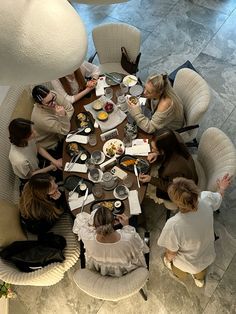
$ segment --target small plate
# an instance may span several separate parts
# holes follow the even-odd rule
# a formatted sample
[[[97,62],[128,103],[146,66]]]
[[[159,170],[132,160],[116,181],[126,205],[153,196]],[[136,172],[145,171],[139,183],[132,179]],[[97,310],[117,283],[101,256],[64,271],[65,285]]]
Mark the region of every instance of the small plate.
[[[99,169],[97,169],[99,173],[99,176],[98,180],[94,180],[91,176],[90,171],[88,174],[88,179],[94,183],[97,183],[102,181],[103,172]]]
[[[81,112],[76,116],[77,124],[78,128],[83,128],[85,129],[78,134],[82,135],[88,135],[94,132],[94,128],[93,123],[90,116],[87,112]]]
[[[81,180],[81,184],[76,188],[75,192],[76,192],[81,196],[85,194],[86,188],[88,188],[89,195],[92,191],[93,184],[92,182],[88,180],[75,175],[71,175],[67,177],[64,182],[64,186],[68,191],[72,191]],[[86,185],[85,189],[82,190],[80,187],[81,186]]]
[[[105,154],[101,151],[97,151],[99,150],[95,151],[94,151],[91,153],[91,157],[94,161],[95,165],[99,165],[103,163],[104,162],[106,157],[105,158]],[[100,154],[100,158],[98,158],[100,159],[96,158],[96,153],[97,155]]]
[[[71,142],[66,145],[66,150],[70,157],[73,157],[76,153],[76,155],[82,152],[81,156],[80,157],[77,161],[77,163],[84,164],[89,157],[90,159],[90,153],[86,150],[79,144],[76,142]]]
[[[143,87],[140,85],[135,85],[131,87],[129,91],[132,96],[136,96],[136,97],[141,95],[143,92]]]
[[[125,150],[125,149],[124,145],[122,141],[118,139],[109,139],[103,146],[103,152],[108,158],[117,157],[123,154]],[[120,148],[120,152],[119,150]]]
[[[96,209],[101,205],[107,208],[112,211],[113,214],[115,215],[124,213],[124,208],[125,208],[124,204],[122,200],[114,199],[106,199],[102,201],[94,201],[91,205],[90,210],[91,212]],[[116,201],[121,203],[119,207],[117,209],[115,206]]]
[[[113,86],[117,85],[122,82],[122,81],[124,77],[124,75],[116,72],[111,72],[113,73],[107,73],[109,74],[113,77],[114,77],[116,81],[113,81],[110,77],[106,77],[106,83],[109,85]]]
[[[124,200],[128,197],[129,193],[129,189],[124,185],[119,185],[114,189],[113,194],[115,197],[116,198],[120,200]],[[119,192],[119,191],[121,188],[124,192],[123,193]]]
[[[136,164],[137,168],[139,173],[144,173],[144,174],[148,173],[150,169],[150,165],[148,161],[144,159],[140,158],[136,158],[130,155],[124,155],[119,158],[119,164],[122,169],[132,172],[134,172],[134,164]],[[128,162],[127,166],[126,164],[125,166],[125,162]]]
[[[136,85],[138,80],[138,78],[136,76],[132,75],[128,75],[124,77],[123,82],[126,86],[130,87]]]

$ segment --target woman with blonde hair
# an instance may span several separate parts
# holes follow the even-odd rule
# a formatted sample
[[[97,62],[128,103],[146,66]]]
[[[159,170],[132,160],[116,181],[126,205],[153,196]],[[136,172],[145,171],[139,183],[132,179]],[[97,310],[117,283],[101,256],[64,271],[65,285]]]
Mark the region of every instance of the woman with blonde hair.
[[[99,272],[103,275],[107,275],[119,277],[139,267],[146,267],[146,263],[143,255],[149,251],[145,243],[141,240],[140,236],[136,233],[135,228],[130,226],[128,218],[125,214],[115,216],[124,227],[115,231],[114,227],[115,219],[111,211],[106,207],[100,206],[99,208],[93,211],[90,215],[84,212],[77,215],[74,223],[73,232],[78,235],[78,239],[83,241],[86,252],[86,267]]]
[[[200,192],[198,188],[193,181],[183,178],[175,178],[168,189],[169,196],[173,203],[178,206],[179,212],[167,221],[158,240],[158,245],[166,248],[164,259],[165,266],[172,271],[174,275],[183,280],[189,272],[192,276],[197,287],[203,287],[207,268],[215,259],[213,217],[213,211],[219,209],[225,191],[230,184],[232,178],[227,174],[222,178],[217,180],[217,192],[204,191]]]
[[[131,115],[134,119],[139,127],[144,131],[148,133],[153,133],[160,128],[167,127],[173,130],[180,128],[184,125],[184,117],[183,106],[180,99],[176,94],[170,84],[167,74],[157,74],[149,77],[146,82],[144,91],[144,95],[147,99],[147,104],[151,112],[150,118],[145,116],[143,112],[142,108],[139,103],[134,105],[130,100],[129,103],[129,111]]]
[[[41,173],[33,176],[30,179],[25,185],[20,199],[20,211],[22,224],[24,225],[29,232],[36,234],[47,232],[55,223],[60,217],[64,211],[62,207],[63,203],[63,196],[59,190],[57,185],[54,179],[50,174],[46,173]]]

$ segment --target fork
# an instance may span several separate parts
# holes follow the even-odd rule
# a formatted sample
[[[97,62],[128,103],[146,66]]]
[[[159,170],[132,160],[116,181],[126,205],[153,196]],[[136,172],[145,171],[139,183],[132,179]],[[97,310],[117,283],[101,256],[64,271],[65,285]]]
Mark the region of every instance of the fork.
[[[77,128],[77,129],[68,133],[67,138],[67,139],[73,136],[74,135],[75,135],[83,131],[85,128]]]

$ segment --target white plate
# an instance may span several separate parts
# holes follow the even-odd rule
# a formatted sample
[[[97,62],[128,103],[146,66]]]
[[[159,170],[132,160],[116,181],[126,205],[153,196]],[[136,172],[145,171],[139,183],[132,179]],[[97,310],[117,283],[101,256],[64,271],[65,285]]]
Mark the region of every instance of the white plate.
[[[141,95],[143,91],[143,87],[140,85],[135,85],[131,87],[130,90],[130,94],[133,96],[139,96]]]
[[[129,189],[125,186],[124,186],[127,192],[127,194],[126,195],[122,197],[117,194],[116,189],[116,187],[113,192],[114,197],[120,200],[125,200],[129,195]]]
[[[103,172],[99,169],[98,168],[99,173],[99,177],[98,180],[91,179],[93,178],[91,176],[89,172],[88,174],[88,179],[94,183],[97,183],[102,181]]]
[[[124,77],[123,82],[126,86],[130,87],[136,85],[138,80],[138,78],[136,76],[132,75],[128,75]]]
[[[101,159],[97,162],[95,162],[95,165],[99,165],[103,163],[104,162],[106,157],[104,153],[101,151]],[[91,156],[92,158],[92,154],[91,152]]]
[[[123,154],[124,152],[125,148],[123,142],[121,140],[117,139],[111,139],[106,142],[105,143],[103,146],[103,152],[108,158],[117,157]],[[123,151],[123,153],[121,154],[120,154],[114,153],[116,154],[112,156],[107,153],[107,149],[111,147],[114,144],[116,148],[121,147]]]

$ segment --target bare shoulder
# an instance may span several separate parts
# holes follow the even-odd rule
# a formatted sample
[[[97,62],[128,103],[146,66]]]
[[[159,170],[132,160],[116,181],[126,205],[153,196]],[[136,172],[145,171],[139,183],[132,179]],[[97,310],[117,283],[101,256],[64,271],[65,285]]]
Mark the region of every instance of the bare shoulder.
[[[170,98],[164,98],[162,99],[161,99],[158,105],[157,111],[162,112],[166,111],[172,104],[172,99]]]

